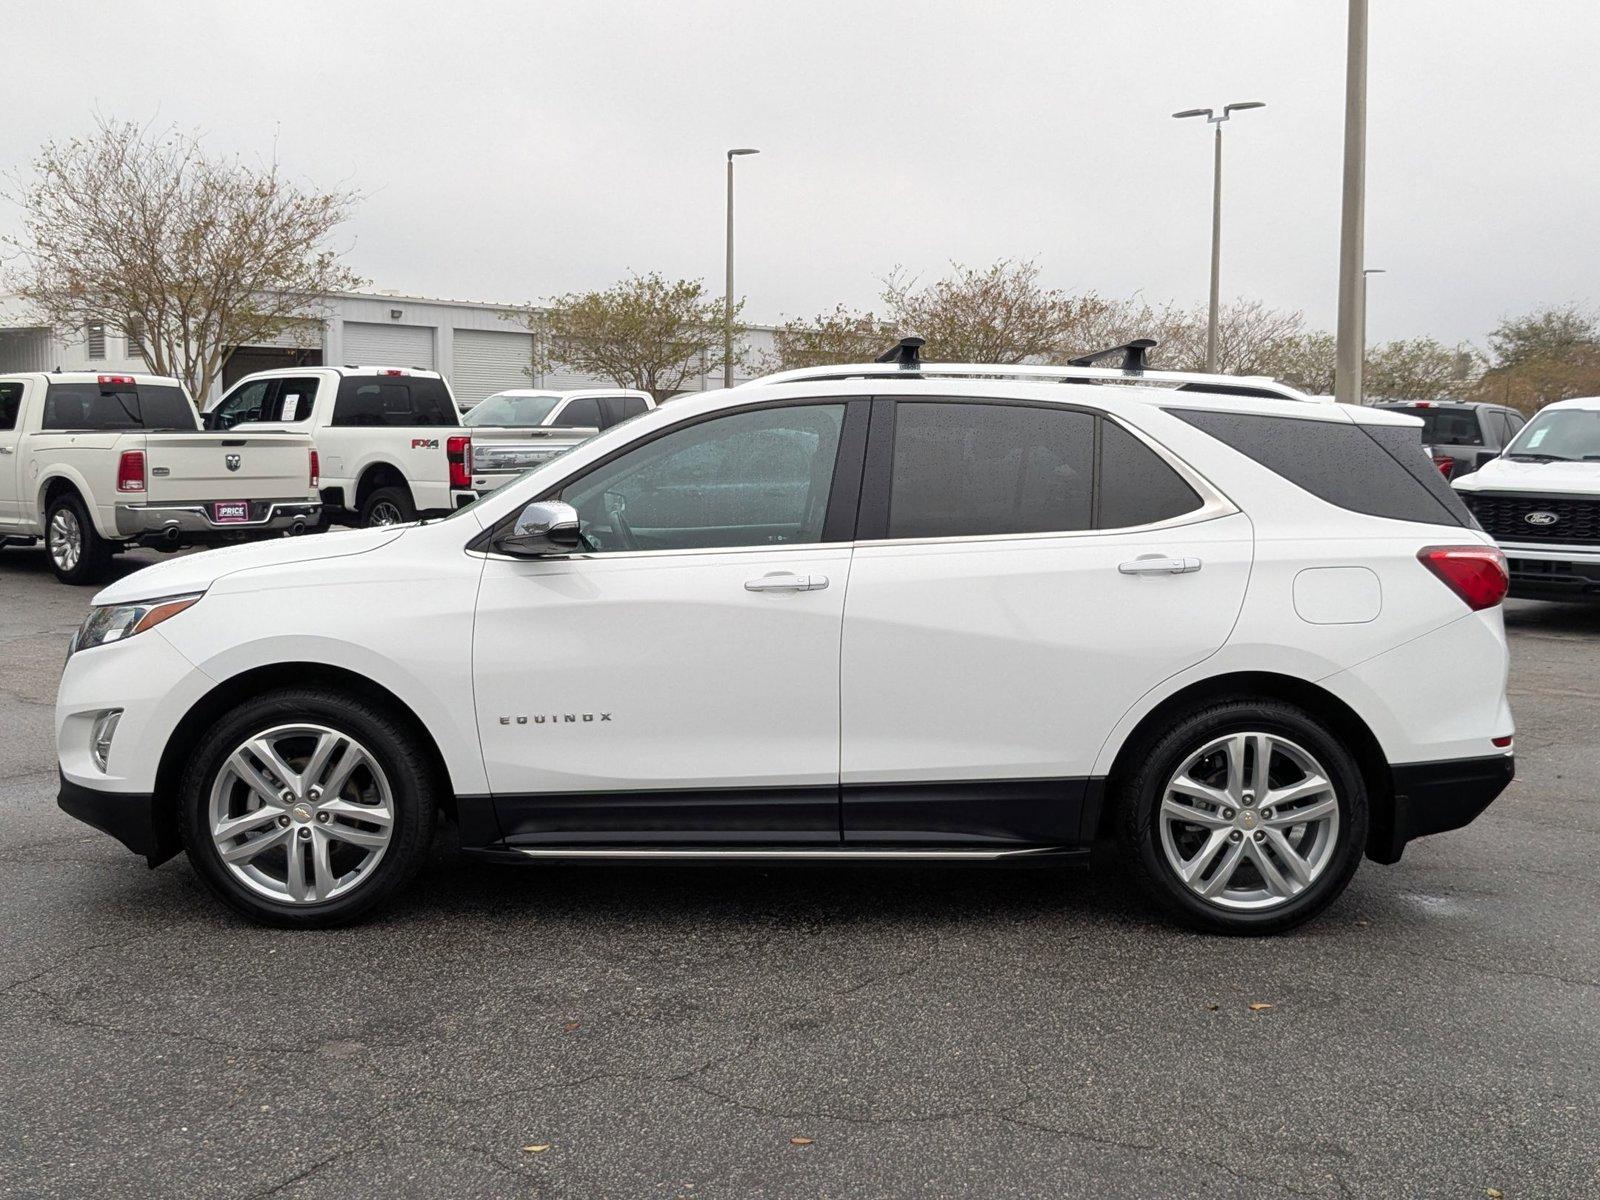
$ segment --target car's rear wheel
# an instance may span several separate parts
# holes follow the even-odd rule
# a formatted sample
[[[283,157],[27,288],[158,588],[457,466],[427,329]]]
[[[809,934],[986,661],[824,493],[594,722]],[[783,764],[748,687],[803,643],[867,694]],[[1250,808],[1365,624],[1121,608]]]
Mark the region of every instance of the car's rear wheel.
[[[354,921],[383,903],[420,870],[432,835],[440,790],[435,769],[410,728],[391,714],[358,700],[307,689],[277,691],[245,702],[223,717],[204,737],[182,784],[184,838],[190,861],[225,902],[254,920],[285,926],[330,926]]]
[[[1123,838],[1155,895],[1186,921],[1218,932],[1265,933],[1288,929],[1319,913],[1344,890],[1359,863],[1367,831],[1368,801],[1359,766],[1337,736],[1303,709],[1279,701],[1263,699],[1220,703],[1183,716],[1149,746],[1120,793]]]
[[[401,487],[381,487],[373,491],[362,506],[360,521],[360,527],[365,528],[402,524],[417,520],[416,509],[409,491]]]
[[[104,576],[112,557],[112,545],[99,536],[80,498],[75,494],[68,492],[59,495],[51,501],[46,514],[46,549],[53,570],[59,580],[67,584],[82,585],[97,582]]]

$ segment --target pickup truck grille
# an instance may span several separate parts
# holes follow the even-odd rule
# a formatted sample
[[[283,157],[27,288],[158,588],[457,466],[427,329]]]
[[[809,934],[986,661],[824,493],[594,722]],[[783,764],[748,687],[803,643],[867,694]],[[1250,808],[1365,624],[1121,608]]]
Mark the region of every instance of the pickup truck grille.
[[[1600,499],[1574,499],[1495,493],[1468,493],[1459,494],[1489,535],[1499,541],[1530,543],[1543,542],[1571,544],[1600,543]],[[1529,514],[1548,514],[1554,517],[1553,521],[1542,519],[1530,523]]]

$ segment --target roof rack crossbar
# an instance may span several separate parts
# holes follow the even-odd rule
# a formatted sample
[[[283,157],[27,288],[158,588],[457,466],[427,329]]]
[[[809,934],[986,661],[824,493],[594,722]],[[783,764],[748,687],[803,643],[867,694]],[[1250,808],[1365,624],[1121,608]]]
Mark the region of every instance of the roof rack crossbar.
[[[879,364],[894,363],[902,370],[915,371],[921,367],[920,352],[926,341],[923,337],[913,335],[900,338],[897,344],[877,357],[874,362]]]
[[[1157,346],[1157,340],[1149,338],[1132,339],[1127,343],[1107,348],[1069,359],[1068,366],[1089,367],[1099,364],[1102,359],[1121,354],[1120,368],[1128,374],[1139,375],[1147,369],[1147,354]]]

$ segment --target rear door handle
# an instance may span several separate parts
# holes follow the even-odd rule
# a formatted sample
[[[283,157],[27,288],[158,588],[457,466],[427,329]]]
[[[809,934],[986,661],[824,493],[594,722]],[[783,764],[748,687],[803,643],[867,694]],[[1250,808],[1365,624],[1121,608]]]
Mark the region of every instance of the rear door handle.
[[[828,577],[824,575],[798,574],[782,571],[744,582],[745,590],[754,592],[801,591],[813,591],[825,589],[829,583]]]
[[[1119,565],[1118,571],[1126,575],[1151,575],[1178,574],[1195,572],[1201,569],[1202,563],[1200,559],[1193,557],[1172,557],[1157,555],[1147,555]]]

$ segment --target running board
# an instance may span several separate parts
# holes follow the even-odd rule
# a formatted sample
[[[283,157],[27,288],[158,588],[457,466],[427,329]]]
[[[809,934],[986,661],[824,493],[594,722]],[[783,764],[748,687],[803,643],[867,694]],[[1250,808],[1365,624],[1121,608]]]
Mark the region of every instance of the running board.
[[[681,848],[511,847],[519,856],[541,859],[686,860],[931,861],[995,862],[1041,857],[1086,855],[1087,849],[1044,846],[1021,849],[796,849],[723,847]]]

